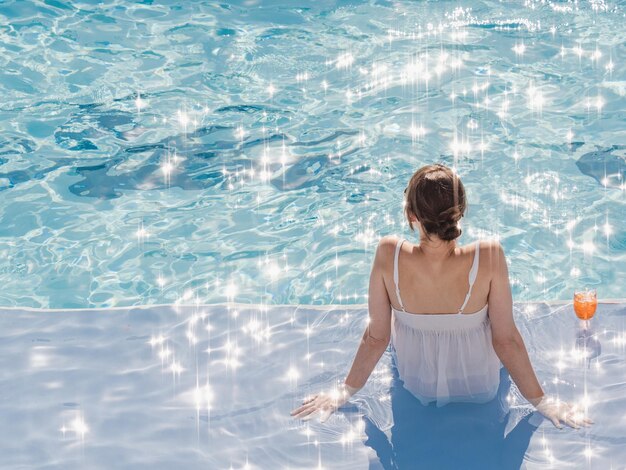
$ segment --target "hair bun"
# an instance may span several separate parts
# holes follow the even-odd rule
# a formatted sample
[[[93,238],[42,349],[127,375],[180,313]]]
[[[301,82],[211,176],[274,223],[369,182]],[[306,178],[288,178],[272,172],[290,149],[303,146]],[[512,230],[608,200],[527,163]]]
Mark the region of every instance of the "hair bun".
[[[437,219],[440,224],[444,224],[452,222],[455,223],[459,221],[463,215],[457,206],[453,206],[441,212],[440,212]]]
[[[447,224],[443,224],[439,226],[437,231],[435,232],[440,239],[449,241],[457,238],[461,235],[462,231],[458,225],[458,222],[455,222]]]
[[[407,187],[405,212],[410,225],[411,216],[417,217],[427,235],[432,234],[443,240],[450,241],[459,237],[462,232],[458,224],[459,220],[463,217],[466,207],[465,191],[462,183],[455,172],[443,165],[437,164],[424,166],[414,173]]]

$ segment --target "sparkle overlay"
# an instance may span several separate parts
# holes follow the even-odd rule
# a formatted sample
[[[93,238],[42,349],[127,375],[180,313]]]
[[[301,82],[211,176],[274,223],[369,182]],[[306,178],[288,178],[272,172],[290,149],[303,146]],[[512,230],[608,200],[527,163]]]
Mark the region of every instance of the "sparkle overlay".
[[[331,393],[346,372],[368,318],[364,305],[344,308],[247,305],[245,304],[158,306],[88,311],[4,310],[0,312],[1,385],[4,395],[0,411],[5,420],[0,441],[0,467],[33,466],[53,461],[62,466],[99,467],[103,458],[120,466],[182,465],[186,468],[249,468],[362,468],[369,460],[417,458],[436,466],[436,455],[462,455],[445,446],[456,446],[452,440],[425,438],[423,448],[416,444],[415,432],[418,428],[434,437],[445,423],[451,423],[446,433],[467,425],[485,427],[487,434],[466,433],[467,446],[493,456],[508,448],[503,457],[508,464],[522,458],[530,468],[616,468],[624,461],[624,426],[626,358],[626,304],[599,304],[596,316],[585,324],[576,318],[571,304],[515,304],[516,319],[543,387],[557,398],[571,402],[596,421],[592,428],[562,431],[530,412],[514,386],[498,395],[511,412],[493,417],[489,407],[472,415],[472,406],[455,404],[441,408],[423,407],[395,380],[389,351],[384,354],[365,388],[325,423],[294,421],[288,413],[308,395],[325,389]],[[474,468],[488,468],[478,455]],[[414,415],[420,424],[416,429],[407,418]],[[38,453],[27,451],[36,444]],[[500,423],[495,430],[488,423]]]
[[[70,308],[176,303],[190,291],[204,303],[220,303],[235,295],[239,302],[270,304],[356,304],[366,302],[367,279],[377,239],[388,234],[410,235],[402,213],[402,190],[416,167],[439,161],[455,168],[468,187],[469,209],[462,223],[462,245],[483,236],[500,239],[509,258],[516,300],[568,299],[579,284],[601,285],[600,298],[625,298],[626,254],[626,153],[623,122],[625,68],[623,41],[624,10],[621,2],[524,1],[453,5],[446,2],[353,2],[342,7],[322,0],[303,8],[254,2],[182,2],[178,7],[120,2],[87,8],[6,0],[0,4],[0,57],[4,59],[0,80],[0,276],[0,305]]]

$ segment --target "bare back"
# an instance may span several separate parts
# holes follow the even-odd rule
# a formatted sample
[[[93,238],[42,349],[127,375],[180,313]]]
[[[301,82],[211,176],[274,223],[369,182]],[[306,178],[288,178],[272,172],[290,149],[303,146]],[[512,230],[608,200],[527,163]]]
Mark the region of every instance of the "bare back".
[[[383,277],[386,289],[393,308],[400,310],[402,304],[406,313],[425,314],[444,314],[457,313],[464,302],[470,286],[468,276],[475,258],[477,243],[455,248],[453,253],[444,258],[433,258],[423,252],[420,247],[405,240],[399,249],[398,258],[398,283],[401,294],[401,303],[396,294],[393,272],[393,253],[389,257]],[[484,308],[488,301],[492,275],[490,267],[493,255],[490,241],[479,243],[480,248],[479,259],[475,280],[462,313],[472,314]]]

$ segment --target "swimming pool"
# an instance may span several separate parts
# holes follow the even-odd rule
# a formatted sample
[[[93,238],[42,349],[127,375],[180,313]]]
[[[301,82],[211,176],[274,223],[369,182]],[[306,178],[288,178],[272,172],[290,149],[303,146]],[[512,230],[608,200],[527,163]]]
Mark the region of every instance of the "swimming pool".
[[[158,304],[198,298],[203,304],[229,301],[276,304],[340,304],[364,302],[372,254],[378,238],[391,232],[410,236],[401,213],[401,195],[410,174],[422,164],[438,161],[456,165],[468,188],[469,204],[461,244],[482,236],[500,236],[510,261],[516,300],[567,299],[580,283],[596,285],[602,298],[626,298],[626,219],[624,215],[624,84],[623,9],[618,3],[525,2],[526,6],[485,2],[459,7],[452,3],[376,2],[291,2],[277,1],[143,5],[120,2],[99,6],[65,2],[5,2],[0,6],[3,61],[0,160],[0,271],[5,288],[0,294],[1,305],[61,308]]]
[[[112,2],[101,4],[47,0],[0,3],[0,282],[0,307],[71,309],[168,305],[248,304],[279,323],[281,305],[318,306],[326,310],[360,308],[366,301],[368,276],[377,238],[393,233],[411,237],[401,213],[402,192],[411,173],[422,164],[440,162],[455,166],[468,190],[469,204],[460,244],[482,237],[499,237],[508,257],[515,301],[569,300],[575,287],[593,285],[602,299],[626,299],[626,176],[624,7],[622,2],[470,2],[346,1]],[[27,335],[29,317],[3,313],[9,358],[20,350]],[[184,315],[163,315],[134,335],[151,337],[190,320]],[[244,324],[218,313],[211,322],[215,334],[235,335]],[[96,332],[114,326],[104,319],[76,335],[95,347]],[[271,394],[287,384],[273,381],[258,408],[279,413]],[[319,448],[303,445],[303,466],[315,467]],[[49,324],[41,337],[63,342],[62,324]],[[167,356],[163,384],[174,387],[177,367]],[[353,345],[320,341],[316,347],[349,354]],[[597,383],[608,400],[620,386],[605,377]],[[47,370],[55,363],[35,360],[24,367]],[[285,340],[278,343],[295,358],[300,351]],[[313,386],[331,378],[329,374],[305,379]],[[609,330],[621,334],[619,311]],[[238,384],[242,375],[223,376],[224,383]],[[337,336],[346,339],[358,329],[339,329]],[[621,461],[612,449],[601,463]],[[20,378],[7,361],[7,380]],[[71,372],[71,361],[56,369],[58,374]],[[53,411],[50,422],[59,429],[59,412]],[[83,389],[83,402],[100,396]],[[143,367],[153,367],[153,357],[145,355]],[[120,343],[122,357],[128,357],[127,342]],[[294,382],[291,400],[303,390]],[[267,367],[285,368],[278,359]],[[229,456],[233,466],[246,460]]]
[[[568,303],[532,303],[516,305],[515,316],[544,390],[586,407],[595,424],[591,428],[559,430],[530,411],[504,376],[496,400],[483,405],[453,403],[441,408],[422,406],[395,377],[390,354],[386,352],[361,393],[325,423],[294,421],[288,414],[308,394],[326,390],[343,377],[357,347],[367,316],[366,306],[264,306],[241,304],[205,306],[159,306],[57,311],[0,310],[0,378],[2,426],[0,430],[0,463],[3,468],[201,468],[268,469],[272,468],[377,469],[439,468],[444,469],[590,469],[621,468],[625,459],[626,359],[626,303],[602,304],[587,330],[578,324]]]

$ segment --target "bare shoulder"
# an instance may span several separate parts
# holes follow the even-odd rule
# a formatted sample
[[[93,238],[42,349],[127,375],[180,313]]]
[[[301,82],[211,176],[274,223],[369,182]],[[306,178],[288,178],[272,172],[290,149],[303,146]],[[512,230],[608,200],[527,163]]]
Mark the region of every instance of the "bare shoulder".
[[[499,240],[495,239],[485,239],[479,241],[480,253],[481,257],[484,254],[491,257],[494,256],[498,257],[504,254],[502,246]]]
[[[503,278],[508,277],[508,273],[506,257],[502,245],[498,239],[488,239],[486,240],[481,240],[479,244],[480,248],[480,255],[481,265],[485,266],[489,266],[489,274],[492,280],[498,278]]]
[[[400,239],[401,238],[396,235],[389,235],[382,237],[379,241],[379,249],[388,249],[388,247],[392,247],[395,248],[395,246]]]
[[[378,247],[376,253],[376,261],[384,265],[386,260],[390,259],[393,257],[396,245],[401,238],[395,235],[388,235],[383,237],[379,240]]]
[[[480,265],[490,265],[499,264],[504,258],[504,252],[501,243],[496,239],[482,239],[478,242]],[[473,256],[476,250],[477,243],[472,243],[466,246],[467,253]]]

